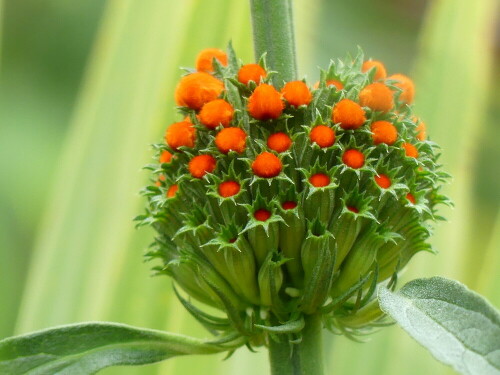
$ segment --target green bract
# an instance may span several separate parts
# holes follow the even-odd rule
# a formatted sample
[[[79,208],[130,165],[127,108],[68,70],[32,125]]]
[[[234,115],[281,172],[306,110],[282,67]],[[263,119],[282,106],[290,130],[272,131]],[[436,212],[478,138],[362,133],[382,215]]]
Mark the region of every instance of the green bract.
[[[310,103],[297,107],[286,104],[280,118],[262,121],[253,119],[246,106],[257,84],[244,85],[238,81],[239,63],[230,47],[227,67],[214,60],[215,71],[211,74],[223,82],[224,90],[220,96],[235,108],[230,126],[241,128],[247,134],[243,152],[221,153],[214,139],[223,127],[211,129],[201,123],[197,111],[186,107],[179,107],[182,117],[187,116],[195,130],[195,147],[171,147],[164,143],[155,145],[157,161],[163,151],[169,151],[173,156],[169,162],[149,165],[155,183],[143,189],[148,201],[147,213],[138,218],[140,225],[152,225],[158,233],[146,257],[159,259],[162,263],[154,270],[172,277],[177,285],[195,300],[223,311],[224,317],[210,315],[197,304],[178,294],[185,307],[213,333],[246,337],[247,344],[258,345],[265,343],[266,333],[291,335],[290,340],[299,339],[304,315],[321,313],[325,324],[332,331],[352,336],[385,322],[374,293],[377,284],[384,283],[391,289],[395,286],[398,274],[418,251],[432,251],[426,240],[430,234],[430,223],[438,219],[435,209],[437,204],[449,202],[437,192],[447,175],[439,171],[435,143],[417,136],[419,123],[410,106],[398,100],[402,91],[392,79],[384,82],[394,93],[394,108],[385,112],[363,107],[367,121],[357,129],[346,129],[332,121],[332,109],[341,100],[346,98],[358,103],[361,90],[374,81],[375,69],[362,73],[363,54],[332,62],[326,71],[322,71],[319,85],[313,89]],[[268,151],[279,158],[283,168],[273,177],[258,176],[252,167],[257,155]],[[398,130],[396,142],[374,144],[371,126],[375,121],[388,121]],[[197,155],[211,155],[217,164],[201,178],[192,177],[189,162]],[[333,144],[322,147],[312,140],[311,131],[316,125],[325,125],[336,133]],[[268,136],[283,131],[292,141],[291,148],[281,152],[274,151],[267,143]],[[361,166],[353,166],[343,155],[352,148],[362,154]],[[238,186],[234,195],[220,196],[220,184],[233,180]],[[404,144],[413,144],[418,152],[417,158],[406,154]],[[342,89],[327,84],[328,79],[343,83]],[[274,72],[267,72],[265,83],[272,82]],[[317,176],[327,180],[322,185],[315,182]],[[260,64],[266,68],[264,57]]]

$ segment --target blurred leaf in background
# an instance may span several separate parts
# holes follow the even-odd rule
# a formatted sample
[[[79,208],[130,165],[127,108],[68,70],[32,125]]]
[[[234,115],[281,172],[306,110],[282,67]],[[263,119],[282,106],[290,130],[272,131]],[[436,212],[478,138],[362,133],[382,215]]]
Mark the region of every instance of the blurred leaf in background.
[[[134,231],[131,219],[144,206],[137,193],[147,176],[139,170],[153,155],[147,146],[160,139],[167,125],[174,120],[173,90],[181,73],[178,66],[192,66],[197,52],[204,47],[224,47],[230,38],[245,63],[253,60],[248,2],[227,0],[145,1],[122,0],[71,2],[60,0],[7,0],[4,5],[0,100],[0,294],[3,302],[0,312],[0,337],[13,333],[15,319],[18,332],[84,320],[109,320],[201,336],[206,335],[174,298],[168,278],[150,278],[149,264],[142,264],[141,252],[153,236],[147,230]],[[312,82],[318,77],[317,66],[326,66],[330,57],[342,57],[360,44],[368,55],[385,62],[390,72],[401,72],[416,77],[418,110],[427,123],[430,137],[443,147],[443,164],[456,178],[448,191],[458,208],[445,214],[452,222],[440,225],[434,238],[441,255],[422,254],[406,278],[439,274],[455,277],[499,304],[498,278],[500,243],[498,217],[500,178],[498,168],[500,142],[498,136],[499,97],[490,91],[500,80],[499,71],[491,73],[494,60],[498,63],[493,37],[498,24],[495,0],[467,1],[358,0],[352,1],[296,0],[295,9],[300,72]],[[371,342],[363,345],[327,335],[329,369],[336,374],[413,374],[450,372],[394,326],[372,336]],[[176,359],[150,367],[105,370],[106,374],[172,374],[176,373],[231,374],[267,373],[264,350],[255,355],[242,348],[227,362],[220,356]],[[21,311],[17,312],[25,280]],[[87,69],[80,85],[87,58]]]
[[[60,150],[72,111],[80,80],[100,17],[103,1],[93,0],[69,4],[63,0],[44,1],[26,0],[20,1],[8,0],[3,3],[2,16],[2,47],[0,69],[0,298],[0,337],[12,334],[20,298],[23,288],[36,229],[40,226],[40,222],[53,176],[58,163]]]

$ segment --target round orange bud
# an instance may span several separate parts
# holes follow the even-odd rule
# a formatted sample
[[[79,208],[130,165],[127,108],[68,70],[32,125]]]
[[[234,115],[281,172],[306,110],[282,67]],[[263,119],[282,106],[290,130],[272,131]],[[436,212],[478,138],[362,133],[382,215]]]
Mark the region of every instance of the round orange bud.
[[[385,79],[387,76],[386,68],[382,62],[375,60],[368,60],[363,63],[362,68],[362,72],[366,72],[373,68],[375,68],[375,72],[374,79],[376,81],[383,79]]]
[[[392,109],[394,105],[393,94],[389,87],[382,83],[377,82],[368,85],[362,89],[359,95],[359,100],[361,105],[371,108],[373,110],[386,112]]]
[[[378,186],[384,189],[385,189],[389,188],[392,184],[390,179],[387,175],[383,174],[379,174],[381,175],[376,175],[374,178]]]
[[[217,99],[204,104],[199,114],[199,118],[200,122],[210,129],[213,129],[220,125],[224,127],[228,127],[233,118],[234,113],[234,109],[231,104],[226,101],[222,99]]]
[[[165,140],[168,145],[175,150],[182,146],[187,147],[194,147],[196,138],[196,131],[192,123],[183,121],[172,124],[168,127],[165,136]]]
[[[397,130],[395,126],[389,122],[385,121],[377,121],[373,122],[371,126],[372,136],[374,144],[386,143],[386,144],[390,145],[394,144],[397,139],[397,134],[398,136]]]
[[[238,73],[238,81],[246,85],[251,81],[255,82],[256,84],[260,84],[262,78],[266,78],[266,71],[260,65],[256,64],[246,64],[241,67]]]
[[[405,150],[405,153],[407,157],[417,158],[418,156],[418,151],[416,147],[413,144],[409,143],[403,143],[403,145],[402,145]]]
[[[225,197],[230,197],[235,195],[239,193],[240,189],[240,185],[238,182],[229,180],[231,181],[226,181],[221,183],[218,188],[219,194],[221,196],[227,198]]]
[[[413,103],[415,92],[415,87],[413,81],[408,77],[402,74],[394,74],[387,78],[389,79],[399,81],[394,85],[402,90],[402,91],[399,97],[399,100],[406,104],[410,104]]]
[[[160,175],[158,179],[155,183],[155,185],[159,187],[162,186],[162,181],[163,183],[166,179],[167,178],[163,175]]]
[[[284,97],[289,104],[297,107],[303,105],[308,105],[312,99],[312,95],[309,89],[305,83],[301,81],[292,81],[285,84],[281,91]]]
[[[214,72],[213,60],[214,58],[218,60],[223,66],[227,66],[228,61],[227,56],[225,52],[219,49],[212,48],[208,48],[201,51],[198,55],[196,61],[196,70],[203,72]]]
[[[204,104],[217,99],[225,87],[222,82],[206,72],[195,72],[182,77],[175,91],[175,99],[177,104],[181,106],[186,106],[192,109],[197,110],[201,109]]]
[[[192,158],[189,163],[188,167],[189,171],[193,177],[198,178],[202,178],[206,173],[210,173],[214,171],[216,166],[216,162],[215,158],[210,155],[199,155]]]
[[[416,200],[414,196],[412,195],[414,194],[408,193],[406,196],[407,200],[411,202],[412,204],[416,204]]]
[[[260,177],[269,178],[275,177],[281,172],[282,168],[282,164],[279,158],[273,154],[268,152],[263,152],[256,157],[251,166],[254,174]]]
[[[309,136],[311,141],[316,143],[322,148],[330,147],[334,144],[335,140],[335,134],[334,130],[325,125],[316,125],[311,131]]]
[[[345,151],[342,157],[342,161],[348,166],[354,169],[358,169],[361,168],[364,164],[365,159],[364,154],[359,151],[355,149],[348,149],[350,150]]]
[[[425,141],[427,136],[426,129],[426,125],[424,122],[420,121],[420,122],[416,128],[417,134],[416,133],[416,138],[421,141]]]
[[[280,153],[287,151],[291,146],[292,145],[292,141],[290,137],[286,134],[282,132],[278,132],[271,135],[269,137],[267,141],[267,145],[270,149]]]
[[[170,163],[172,158],[172,154],[168,151],[167,152],[166,150],[161,153],[159,160],[160,163]]]
[[[236,152],[241,153],[245,150],[246,140],[246,135],[245,131],[240,128],[235,127],[223,128],[216,136],[215,141],[216,145],[221,152],[226,154],[231,150]]]
[[[334,86],[338,89],[336,90],[342,90],[344,87],[343,83],[337,80],[333,80],[333,79],[331,80],[326,80],[325,84],[327,85],[325,86]],[[320,83],[319,81],[315,83],[313,87],[315,89],[319,88]]]
[[[341,99],[335,106],[332,112],[332,119],[334,123],[340,123],[340,126],[344,129],[356,129],[362,126],[365,121],[366,121],[365,112],[360,105],[353,101],[349,99]]]
[[[267,221],[271,216],[271,212],[267,211],[269,210],[261,209],[259,209],[254,212],[254,218],[259,221]]]
[[[178,185],[176,184],[170,186],[166,194],[167,199],[168,198],[171,198],[175,196],[177,191],[178,191]]]
[[[330,178],[328,175],[321,173],[316,173],[309,178],[309,182],[315,187],[324,187],[330,184]]]
[[[248,100],[248,110],[251,116],[259,120],[276,119],[280,117],[284,108],[284,104],[282,100],[281,95],[273,86],[266,84],[260,84],[254,91]]]
[[[336,90],[342,90],[344,87],[343,83],[337,80],[327,80],[326,82],[326,86],[334,86],[338,89]]]
[[[297,203],[293,201],[286,201],[282,203],[282,207],[284,210],[295,209],[293,208],[297,207]]]

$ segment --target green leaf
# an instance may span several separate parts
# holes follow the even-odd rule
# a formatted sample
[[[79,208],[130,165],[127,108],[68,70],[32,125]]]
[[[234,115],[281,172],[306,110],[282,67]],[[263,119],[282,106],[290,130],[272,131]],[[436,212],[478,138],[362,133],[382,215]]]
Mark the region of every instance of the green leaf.
[[[210,354],[230,350],[240,345],[240,343],[229,344],[225,346],[215,344],[202,340],[181,335],[146,329],[142,329],[115,323],[92,322],[86,323],[62,326],[20,336],[5,339],[0,341],[0,374],[25,374],[50,375],[56,373],[62,375],[93,374],[104,368],[119,365],[139,365],[157,362],[176,356],[191,354]]]
[[[457,371],[463,374],[493,375],[500,373],[500,314],[484,298],[458,282],[439,277],[420,279],[409,282],[397,293],[392,292],[386,288],[380,288],[379,293],[380,307],[399,323],[413,338],[430,351],[435,358],[451,366]]]
[[[305,321],[302,315],[299,319],[289,321],[281,325],[275,326],[267,326],[263,325],[255,324],[255,326],[269,332],[281,334],[288,333],[296,333],[302,331],[305,325]]]

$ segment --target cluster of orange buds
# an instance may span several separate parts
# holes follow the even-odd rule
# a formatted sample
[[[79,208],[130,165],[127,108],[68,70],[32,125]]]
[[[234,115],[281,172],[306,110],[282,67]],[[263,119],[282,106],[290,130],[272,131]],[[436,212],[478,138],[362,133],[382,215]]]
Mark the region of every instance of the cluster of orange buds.
[[[278,331],[297,330],[297,324],[289,324],[305,314],[322,313],[329,329],[349,335],[378,324],[383,317],[374,294],[377,284],[384,282],[394,285],[401,270],[417,252],[431,249],[426,241],[430,234],[430,223],[437,219],[435,205],[448,202],[437,190],[446,177],[437,163],[437,146],[427,139],[425,124],[411,112],[415,87],[411,79],[401,74],[387,75],[386,69],[380,61],[365,60],[361,52],[354,58],[332,61],[328,69],[321,72],[320,81],[311,86],[304,80],[284,82],[278,87],[271,82],[274,72],[267,70],[264,57],[259,64],[241,64],[230,47],[227,53],[217,49],[206,49],[197,56],[195,72],[189,72],[180,79],[174,95],[182,118],[167,127],[163,143],[156,145],[158,162],[148,166],[153,172],[154,182],[143,191],[148,198],[146,214],[139,217],[141,224],[152,225],[158,233],[148,257],[163,260],[156,270],[172,277],[177,285],[196,300],[225,312],[228,318],[212,317],[179,294],[184,306],[212,331],[234,331],[249,338],[249,343],[260,344],[265,330],[279,322],[285,323]]]

